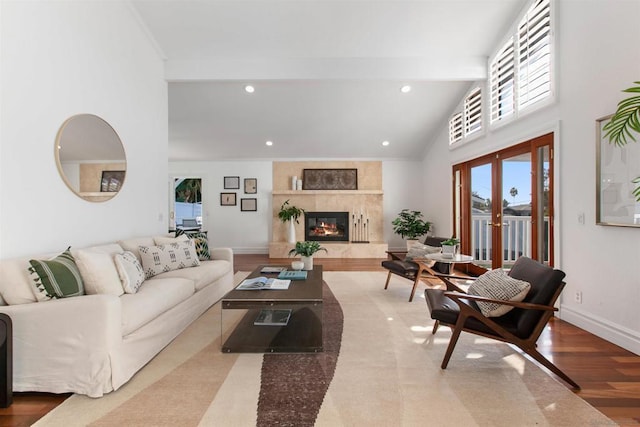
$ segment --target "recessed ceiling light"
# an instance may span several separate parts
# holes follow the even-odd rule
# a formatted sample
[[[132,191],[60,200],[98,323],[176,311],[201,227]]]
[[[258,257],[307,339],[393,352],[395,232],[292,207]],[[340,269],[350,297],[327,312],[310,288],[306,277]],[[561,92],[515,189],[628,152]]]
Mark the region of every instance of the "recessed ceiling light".
[[[252,93],[256,90],[255,89],[254,87],[250,85],[246,85],[245,88],[244,88],[247,93]]]
[[[405,86],[402,86],[400,90],[401,90],[402,93],[407,93],[411,91],[411,86],[407,85],[403,85]]]
[[[384,146],[387,146],[391,143],[387,140],[386,140],[382,142],[383,147]]]
[[[268,146],[272,146],[273,144],[273,142],[269,140],[264,143]]]

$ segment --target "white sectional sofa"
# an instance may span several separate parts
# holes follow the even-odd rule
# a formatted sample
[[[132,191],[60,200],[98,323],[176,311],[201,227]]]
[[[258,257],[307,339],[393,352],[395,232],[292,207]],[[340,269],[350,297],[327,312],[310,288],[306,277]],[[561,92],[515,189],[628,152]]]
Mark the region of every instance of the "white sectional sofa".
[[[156,243],[161,238],[143,237],[79,250],[71,249],[84,283],[86,295],[47,300],[34,284],[29,268],[31,259],[47,259],[58,254],[38,255],[0,261],[0,311],[10,316],[13,323],[13,391],[71,392],[97,397],[119,388],[190,324],[233,287],[233,255],[230,248],[208,249],[212,259],[199,261],[198,266],[177,269],[158,274],[143,281],[135,293],[123,293],[123,278],[118,266],[113,262],[115,255],[129,250],[140,260],[139,247],[158,247]]]

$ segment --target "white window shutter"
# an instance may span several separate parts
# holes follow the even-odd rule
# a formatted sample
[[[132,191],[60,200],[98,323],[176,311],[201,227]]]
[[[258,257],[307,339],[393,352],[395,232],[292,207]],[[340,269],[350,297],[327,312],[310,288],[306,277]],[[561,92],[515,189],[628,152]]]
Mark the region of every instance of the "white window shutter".
[[[490,119],[491,123],[510,117],[514,112],[515,97],[514,88],[514,58],[515,54],[514,49],[514,40],[512,36],[499,51],[490,65]]]
[[[550,0],[536,0],[523,18],[518,27],[518,80],[517,91],[518,109],[522,109],[547,97],[551,94],[551,19]]]
[[[463,135],[462,130],[462,113],[456,113],[450,118],[449,123],[449,143],[450,145],[461,140]]]
[[[481,90],[479,87],[472,90],[467,96],[464,101],[464,120],[465,124],[464,131],[464,135],[467,136],[482,129],[482,101]]]

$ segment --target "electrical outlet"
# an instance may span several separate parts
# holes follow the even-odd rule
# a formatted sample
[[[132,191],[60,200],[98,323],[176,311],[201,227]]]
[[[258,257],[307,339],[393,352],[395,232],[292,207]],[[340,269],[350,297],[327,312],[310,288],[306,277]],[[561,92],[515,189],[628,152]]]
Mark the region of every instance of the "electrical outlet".
[[[578,223],[582,225],[586,224],[585,223],[585,214],[582,212],[578,214]]]
[[[582,292],[580,291],[576,291],[574,297],[575,302],[579,304],[583,303],[582,302]]]

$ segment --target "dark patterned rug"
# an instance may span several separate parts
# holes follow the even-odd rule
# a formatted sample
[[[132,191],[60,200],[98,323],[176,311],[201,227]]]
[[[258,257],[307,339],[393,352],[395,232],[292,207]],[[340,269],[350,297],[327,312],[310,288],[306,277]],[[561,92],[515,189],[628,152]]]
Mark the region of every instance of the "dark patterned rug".
[[[343,315],[341,307],[326,283],[323,283],[323,353],[283,354],[264,354],[261,375],[261,385],[258,406],[257,426],[313,426],[329,386],[333,378],[340,349],[343,329]]]

